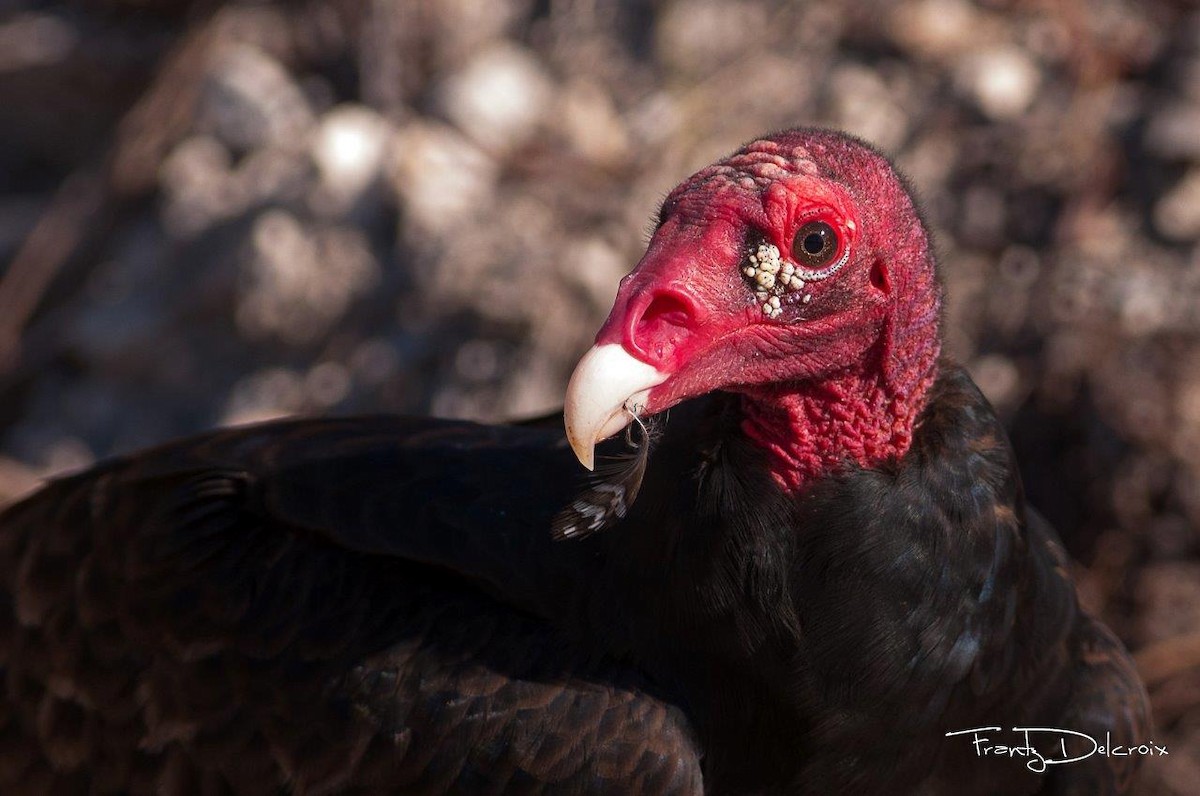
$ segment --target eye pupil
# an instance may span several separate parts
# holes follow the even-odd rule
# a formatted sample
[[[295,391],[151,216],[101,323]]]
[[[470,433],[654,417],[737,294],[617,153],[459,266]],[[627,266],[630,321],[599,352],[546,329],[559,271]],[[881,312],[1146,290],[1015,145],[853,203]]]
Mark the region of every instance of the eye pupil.
[[[795,234],[792,254],[798,264],[810,268],[820,268],[828,264],[838,253],[839,248],[837,235],[832,226],[824,221],[810,221],[802,226]]]

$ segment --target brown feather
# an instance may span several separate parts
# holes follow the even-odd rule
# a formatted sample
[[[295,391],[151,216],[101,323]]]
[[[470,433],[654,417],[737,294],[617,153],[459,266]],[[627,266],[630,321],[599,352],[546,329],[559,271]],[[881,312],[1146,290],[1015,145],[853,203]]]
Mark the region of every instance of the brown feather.
[[[630,451],[607,458],[588,479],[588,487],[553,518],[550,535],[556,540],[581,539],[615,524],[624,518],[636,499],[644,478],[651,446],[661,435],[663,421],[652,418],[648,424],[634,414],[634,421],[627,429],[625,439]],[[635,428],[640,431],[640,440],[635,440]]]

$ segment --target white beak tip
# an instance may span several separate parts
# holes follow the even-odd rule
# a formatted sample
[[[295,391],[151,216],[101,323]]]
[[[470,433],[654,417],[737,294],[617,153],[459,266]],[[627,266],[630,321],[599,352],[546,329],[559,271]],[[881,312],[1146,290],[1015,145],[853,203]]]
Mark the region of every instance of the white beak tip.
[[[568,442],[581,465],[589,471],[594,471],[594,444],[574,437],[568,433]]]
[[[594,346],[581,359],[570,380],[564,404],[564,411],[567,439],[581,464],[590,471],[594,470],[594,448],[597,443],[619,432],[631,422],[633,415],[625,408],[628,403],[645,404],[650,389],[667,380],[667,375],[630,355],[618,343]]]

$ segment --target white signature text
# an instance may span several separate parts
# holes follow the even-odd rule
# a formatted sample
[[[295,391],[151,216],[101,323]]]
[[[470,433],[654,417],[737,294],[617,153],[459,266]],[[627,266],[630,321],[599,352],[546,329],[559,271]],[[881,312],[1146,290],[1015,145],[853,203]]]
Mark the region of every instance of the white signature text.
[[[1105,734],[1103,741],[1082,732],[1059,728],[1031,727],[1013,727],[1011,732],[1016,734],[1018,743],[1001,743],[998,734],[1003,732],[1000,726],[988,726],[947,732],[946,737],[969,735],[977,757],[1004,757],[1025,759],[1027,769],[1043,774],[1049,766],[1078,762],[1096,755],[1104,757],[1137,756],[1165,756],[1169,754],[1166,746],[1150,742],[1132,746],[1112,743],[1110,733]]]

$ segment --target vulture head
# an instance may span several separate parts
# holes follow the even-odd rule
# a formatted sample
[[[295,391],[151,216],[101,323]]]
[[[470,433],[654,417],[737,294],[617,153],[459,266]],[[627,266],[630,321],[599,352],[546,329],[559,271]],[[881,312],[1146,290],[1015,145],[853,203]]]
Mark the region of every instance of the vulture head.
[[[904,453],[938,363],[940,290],[928,236],[910,195],[887,159],[856,139],[827,130],[797,129],[762,138],[684,181],[665,198],[646,255],[622,282],[612,311],[570,380],[565,411],[568,439],[584,467],[594,467],[594,444],[622,430],[635,415],[660,413],[686,399],[719,390],[740,394],[743,431],[769,452],[773,477],[789,491],[847,461],[866,466]]]

